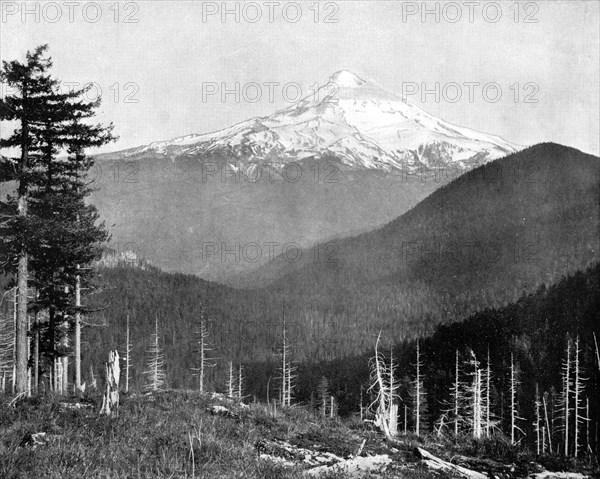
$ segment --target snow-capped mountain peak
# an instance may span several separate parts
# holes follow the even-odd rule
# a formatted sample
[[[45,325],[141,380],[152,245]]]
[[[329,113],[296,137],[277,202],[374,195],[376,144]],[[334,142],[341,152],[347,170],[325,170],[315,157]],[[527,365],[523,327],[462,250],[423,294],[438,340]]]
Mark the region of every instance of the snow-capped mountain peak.
[[[342,70],[333,74],[325,85],[297,103],[265,117],[251,119],[213,133],[186,136],[130,150],[128,156],[146,155],[152,153],[174,158],[181,156],[218,157],[230,162],[255,163],[265,162],[282,163],[301,160],[309,157],[335,159],[349,168],[391,170],[442,167],[447,164],[462,169],[469,169],[515,151],[517,147],[499,137],[451,124],[429,114],[410,102],[346,70]]]
[[[329,79],[329,83],[335,84],[339,87],[348,88],[356,88],[366,84],[366,82],[353,73],[346,70],[342,70],[333,74]]]

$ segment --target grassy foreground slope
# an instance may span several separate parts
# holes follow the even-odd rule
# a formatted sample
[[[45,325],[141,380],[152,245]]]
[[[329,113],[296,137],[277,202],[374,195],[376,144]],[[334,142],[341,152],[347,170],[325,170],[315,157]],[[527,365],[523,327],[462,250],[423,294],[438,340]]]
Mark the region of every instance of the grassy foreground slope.
[[[460,454],[461,461],[470,460],[480,468],[499,468],[506,472],[502,477],[524,477],[541,468],[530,454],[508,445],[503,440],[450,442],[437,438],[419,438],[402,435],[394,445],[385,442],[382,434],[356,419],[343,422],[336,418],[323,418],[300,407],[275,409],[263,404],[242,405],[229,399],[187,391],[168,391],[150,395],[123,396],[118,416],[110,418],[97,415],[100,407],[98,394],[77,403],[72,399],[56,396],[25,400],[12,407],[6,405],[8,398],[3,398],[0,410],[0,475],[3,479],[87,479],[124,478],[285,479],[303,478],[309,467],[306,456],[285,452],[278,444],[305,453],[311,458],[335,457],[339,459],[385,455],[391,460],[385,469],[357,475],[333,471],[317,475],[320,479],[390,479],[394,478],[425,479],[460,477],[444,472],[431,471],[413,454],[417,445],[448,461]],[[537,457],[538,462],[551,469],[569,467],[586,468],[585,464],[558,464],[551,458]],[[36,445],[32,435],[41,432],[46,434]],[[226,407],[229,413],[214,414],[215,407]]]
[[[411,450],[394,452],[377,432],[357,422],[345,424],[336,419],[320,418],[301,408],[274,410],[260,404],[245,406],[227,399],[185,391],[168,391],[149,396],[124,397],[117,418],[99,416],[99,396],[86,401],[83,408],[72,408],[72,399],[56,397],[26,400],[13,408],[3,406],[0,410],[0,477],[7,479],[59,478],[63,479],[138,478],[214,478],[285,479],[302,478],[306,466],[281,465],[276,453],[269,458],[261,457],[276,441],[334,454],[344,459],[357,452],[364,438],[368,440],[361,455],[391,453],[397,465],[386,474],[375,477],[392,478],[394,469],[401,467],[407,473],[401,477],[434,478],[412,456]],[[212,413],[211,409],[217,404],[226,406],[233,415],[227,416]],[[44,443],[34,447],[31,434],[46,432]],[[343,474],[327,474],[319,477],[342,478]]]

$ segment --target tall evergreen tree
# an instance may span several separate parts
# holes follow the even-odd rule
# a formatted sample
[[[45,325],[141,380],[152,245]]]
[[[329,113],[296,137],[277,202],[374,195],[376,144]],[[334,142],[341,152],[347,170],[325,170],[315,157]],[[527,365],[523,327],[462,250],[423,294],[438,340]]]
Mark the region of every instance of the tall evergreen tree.
[[[28,323],[27,314],[27,302],[29,274],[28,255],[29,234],[28,221],[28,206],[34,171],[39,159],[40,149],[36,129],[43,125],[50,112],[57,82],[49,76],[48,72],[52,65],[51,60],[44,56],[47,49],[45,44],[26,54],[25,64],[16,60],[8,62],[4,61],[0,75],[0,80],[17,93],[0,99],[0,121],[14,121],[19,124],[10,137],[0,140],[0,147],[19,150],[19,156],[0,156],[0,182],[16,182],[16,192],[8,195],[1,205],[2,249],[6,255],[2,259],[2,269],[9,274],[16,275],[17,299],[15,334],[15,368],[14,387],[16,393],[25,393],[27,389],[28,369],[27,346]]]
[[[75,318],[76,384],[80,388],[80,340],[81,288],[93,274],[90,265],[101,255],[100,244],[109,238],[103,224],[97,225],[98,213],[94,206],[85,204],[85,199],[91,192],[85,176],[94,162],[85,155],[85,149],[100,146],[114,139],[111,133],[113,126],[91,125],[82,122],[94,115],[100,101],[90,102],[82,99],[85,89],[62,93],[58,91],[58,81],[47,75],[52,63],[50,58],[45,56],[47,49],[45,45],[27,54],[27,66],[18,62],[4,63],[1,79],[17,89],[19,95],[7,97],[2,103],[2,119],[17,120],[21,124],[9,139],[2,141],[2,147],[18,147],[21,151],[20,158],[2,158],[2,177],[17,181],[17,196],[8,198],[5,210],[9,216],[3,238],[10,248],[8,264],[17,262],[16,274],[18,285],[16,391],[23,392],[23,376],[27,381],[27,345],[27,286],[33,286],[37,289],[36,299],[31,308],[35,311],[48,309],[49,315],[46,331],[45,351],[52,363],[59,357],[68,354],[66,336],[71,328],[69,322]],[[29,278],[29,271],[33,272],[33,280]],[[12,171],[12,175],[5,175],[5,171]]]

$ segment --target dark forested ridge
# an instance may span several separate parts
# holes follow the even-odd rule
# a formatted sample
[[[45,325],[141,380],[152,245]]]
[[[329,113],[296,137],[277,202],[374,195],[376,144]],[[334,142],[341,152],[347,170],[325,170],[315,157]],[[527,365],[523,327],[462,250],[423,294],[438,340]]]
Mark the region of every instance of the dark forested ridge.
[[[102,363],[107,349],[125,347],[125,313],[129,311],[133,344],[133,387],[141,387],[144,382],[142,375],[154,319],[158,313],[162,344],[166,352],[167,382],[172,387],[194,387],[194,382],[189,369],[194,363],[191,344],[192,324],[202,302],[210,320],[211,339],[218,365],[211,370],[207,384],[209,390],[225,390],[228,360],[245,365],[245,394],[265,400],[268,390],[271,400],[278,397],[279,380],[280,320],[279,298],[264,298],[255,292],[235,290],[203,281],[192,276],[167,274],[152,268],[145,269],[118,267],[101,269],[104,288],[97,301],[109,307],[93,320],[98,323],[101,315],[106,318],[107,326],[84,329],[84,372]],[[455,352],[459,350],[461,365],[466,381],[471,350],[482,364],[487,364],[488,348],[492,375],[492,409],[499,428],[507,428],[510,355],[514,355],[520,383],[518,397],[525,442],[531,444],[533,435],[532,424],[536,383],[541,394],[547,393],[548,406],[557,409],[561,384],[561,363],[565,360],[567,337],[573,343],[579,334],[582,376],[586,378],[585,393],[590,400],[590,415],[595,419],[600,413],[600,376],[596,366],[592,333],[600,334],[600,297],[600,265],[596,265],[564,278],[555,285],[543,286],[513,303],[500,308],[485,309],[460,322],[438,326],[432,336],[421,338],[424,384],[427,395],[427,427],[432,428],[449,396],[449,388],[453,380]],[[362,386],[364,407],[368,404],[369,362],[375,338],[366,328],[359,328],[354,335],[361,335],[370,346],[360,349],[356,346],[352,354],[324,361],[310,352],[318,340],[294,343],[297,372],[293,401],[309,404],[317,402],[319,382],[326,377],[340,414],[347,414],[359,410]],[[410,392],[415,360],[415,341],[394,336],[385,339],[392,343],[401,385],[400,394],[409,411],[412,406]],[[353,336],[347,338],[340,333],[336,341],[353,344]],[[319,346],[323,348],[335,346],[321,338]],[[558,429],[559,417],[552,411]],[[413,421],[409,412],[409,430]]]
[[[541,398],[546,394],[548,413],[554,426],[553,434],[560,437],[559,397],[561,392],[561,367],[566,359],[567,341],[571,344],[571,361],[575,340],[579,337],[581,353],[581,376],[586,378],[583,403],[589,398],[589,415],[593,423],[600,415],[600,371],[596,361],[593,334],[600,334],[600,265],[596,264],[561,280],[558,284],[548,287],[544,285],[535,292],[521,297],[517,302],[498,309],[486,309],[459,323],[438,326],[434,334],[420,340],[428,412],[424,421],[432,428],[449,400],[449,391],[454,379],[455,353],[459,352],[462,380],[469,382],[469,363],[473,353],[482,364],[487,365],[488,352],[492,376],[491,401],[492,414],[501,430],[508,431],[509,414],[510,362],[513,355],[520,384],[517,394],[520,415],[524,419],[520,425],[524,432],[522,439],[524,443],[532,445],[535,439],[535,433],[533,428],[536,384]],[[369,368],[368,361],[373,354],[372,349],[361,354],[326,362],[306,361],[299,366],[298,400],[309,403],[316,393],[321,376],[327,378],[330,390],[336,399],[341,413],[355,412],[359,409],[362,386],[364,406],[368,403]],[[402,382],[400,394],[403,403],[412,409],[411,380],[415,373],[415,340],[399,342],[393,348],[397,369],[397,376]],[[257,396],[264,398],[264,381],[248,385]],[[591,430],[589,441],[592,448],[598,448],[598,431]],[[408,415],[408,430],[414,426],[412,415]],[[257,365],[256,369],[261,372],[265,365]]]
[[[134,349],[134,383],[142,384],[141,371],[144,367],[144,355],[157,313],[167,360],[167,377],[173,386],[192,385],[189,369],[194,360],[190,353],[191,325],[203,303],[210,319],[211,340],[221,366],[214,370],[212,388],[224,388],[225,363],[230,360],[248,365],[248,389],[259,397],[264,397],[269,374],[276,376],[281,331],[279,302],[248,291],[241,292],[200,280],[192,276],[167,274],[154,269],[120,268],[102,269],[103,290],[96,301],[108,308],[97,315],[93,322],[101,323],[100,317],[106,318],[107,327],[90,327],[84,331],[84,356],[86,364],[100,364],[107,349],[124,346],[125,340],[125,314],[129,311]],[[470,347],[484,361],[489,346],[492,365],[498,380],[505,376],[508,355],[513,351],[523,374],[524,389],[531,386],[526,379],[536,377],[542,387],[556,386],[567,333],[573,338],[579,330],[591,374],[593,356],[590,341],[592,331],[600,329],[598,296],[600,267],[596,265],[566,278],[553,286],[544,286],[514,303],[498,309],[486,309],[461,322],[438,326],[434,335],[422,340],[422,350],[427,364],[425,377],[439,385],[429,388],[444,395],[456,348],[465,354]],[[310,352],[317,342],[296,342],[294,346],[299,365],[297,400],[308,400],[322,374],[328,376],[332,390],[339,399],[342,411],[357,407],[360,384],[367,381],[367,360],[376,337],[360,327],[355,334],[365,336],[365,342],[372,344],[336,360],[322,361]],[[397,344],[395,348],[401,376],[410,374],[414,351],[413,341],[400,341],[403,335],[386,339]],[[352,343],[353,338],[340,335],[335,341]],[[320,339],[319,347],[331,347],[331,341]],[[438,399],[431,398],[433,411]]]
[[[436,191],[408,212],[380,229],[351,238],[336,241],[335,249],[306,252],[298,262],[292,263],[281,257],[239,280],[241,285],[268,283],[273,289],[320,291],[324,288],[332,295],[344,295],[345,291],[358,296],[375,281],[379,288],[406,282],[422,281],[434,291],[451,290],[455,293],[511,290],[519,295],[523,290],[530,291],[539,285],[585,267],[598,258],[598,244],[600,177],[600,163],[599,158],[559,144],[543,143],[474,169]]]

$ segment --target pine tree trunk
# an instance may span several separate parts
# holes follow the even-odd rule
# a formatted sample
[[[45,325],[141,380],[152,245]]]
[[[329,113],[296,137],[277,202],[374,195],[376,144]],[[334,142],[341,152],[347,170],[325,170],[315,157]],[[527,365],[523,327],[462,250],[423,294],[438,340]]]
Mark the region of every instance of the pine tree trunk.
[[[66,355],[61,358],[62,377],[62,381],[61,390],[64,394],[68,392],[68,377],[69,363],[69,359]],[[66,336],[64,343],[65,347],[68,347],[68,336]]]
[[[16,394],[26,393],[28,381],[27,368],[27,344],[28,340],[27,336],[28,328],[27,314],[28,270],[28,262],[26,252],[22,252],[18,261],[18,281],[17,310],[15,338],[15,372],[14,385]],[[21,208],[26,208],[26,204],[24,198],[19,198],[19,215],[21,216]]]
[[[11,382],[12,394],[15,394],[16,384],[16,340],[17,320],[18,298],[18,289],[16,286],[14,289],[13,304],[13,331],[12,358],[12,373]]]
[[[77,392],[80,392],[82,387],[81,380],[81,320],[80,313],[78,310],[75,315],[75,326],[74,337],[75,345],[74,349],[75,359],[75,388]],[[81,305],[80,278],[77,274],[75,288],[75,305],[78,309]]]
[[[28,269],[28,257],[26,247],[22,245],[18,255],[17,284],[17,300],[15,334],[15,375],[13,379],[14,392],[17,394],[26,393],[28,380],[27,365],[28,361],[27,354],[27,329],[28,324],[27,317]],[[19,167],[26,171],[28,166],[29,130],[29,126],[25,120],[22,120],[21,159]],[[18,196],[17,205],[19,218],[24,220],[27,215],[27,199],[28,189],[24,179],[20,181],[18,188]],[[23,86],[23,99],[26,100],[28,95],[28,90],[25,83]]]

